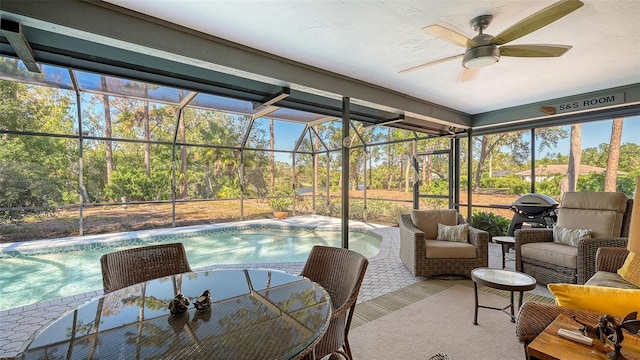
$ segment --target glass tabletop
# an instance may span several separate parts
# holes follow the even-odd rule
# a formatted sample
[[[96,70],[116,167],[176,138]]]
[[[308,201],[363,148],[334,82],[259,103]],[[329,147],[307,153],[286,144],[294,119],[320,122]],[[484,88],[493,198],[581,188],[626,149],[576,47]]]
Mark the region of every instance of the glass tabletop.
[[[497,285],[508,286],[521,287],[535,286],[536,282],[535,278],[523,273],[515,271],[490,268],[478,268],[471,271],[472,277],[485,283],[489,283]]]
[[[18,359],[48,358],[85,359],[146,358],[179,358],[202,359],[221,358],[229,359],[254,358],[288,359],[302,353],[326,331],[331,313],[330,296],[321,286],[303,277],[272,270],[219,270],[179,274],[149,281],[118,290],[93,300],[62,316],[34,335],[21,352]],[[193,301],[207,289],[212,293],[211,309],[197,311],[192,304],[185,313],[174,315],[169,312],[168,305],[178,291]]]

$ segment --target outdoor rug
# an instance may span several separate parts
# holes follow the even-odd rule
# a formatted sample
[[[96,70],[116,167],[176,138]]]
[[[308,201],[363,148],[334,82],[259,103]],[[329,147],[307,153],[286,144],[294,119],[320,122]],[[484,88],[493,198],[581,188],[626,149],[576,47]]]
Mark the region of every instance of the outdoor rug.
[[[511,322],[508,315],[500,311],[480,308],[478,316],[478,325],[473,325],[474,307],[474,293],[472,287],[455,285],[426,298],[410,304],[390,313],[351,329],[349,339],[354,358],[371,360],[380,359],[417,359],[424,360],[439,352],[447,354],[450,360],[477,360],[524,359],[523,345],[517,341],[515,330],[515,324]],[[479,304],[483,305],[502,308],[508,304],[509,298],[479,290]]]

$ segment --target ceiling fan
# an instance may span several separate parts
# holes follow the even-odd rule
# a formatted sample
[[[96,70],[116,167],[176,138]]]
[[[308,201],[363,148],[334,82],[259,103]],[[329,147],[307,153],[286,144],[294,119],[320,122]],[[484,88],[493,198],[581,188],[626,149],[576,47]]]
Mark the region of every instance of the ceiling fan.
[[[495,36],[483,33],[493,19],[493,15],[483,15],[476,17],[470,21],[470,25],[479,34],[471,39],[460,33],[440,25],[432,25],[422,28],[427,32],[455,45],[467,47],[464,53],[429,62],[399,71],[403,73],[413,71],[462,57],[463,71],[459,80],[464,81],[472,80],[481,68],[497,63],[501,56],[524,57],[559,57],[573,47],[569,45],[503,45],[535,31],[565,16],[581,7],[583,3],[578,0],[561,0],[531,15],[503,31]]]

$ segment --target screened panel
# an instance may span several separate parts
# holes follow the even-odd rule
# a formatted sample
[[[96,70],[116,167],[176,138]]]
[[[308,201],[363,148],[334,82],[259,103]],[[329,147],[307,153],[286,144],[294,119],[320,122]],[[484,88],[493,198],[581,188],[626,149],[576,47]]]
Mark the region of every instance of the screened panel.
[[[240,199],[226,199],[222,200],[198,201],[180,202],[176,204],[176,226],[186,226],[217,223],[232,222],[241,220],[240,209],[241,203]]]
[[[305,128],[305,124],[289,122],[267,118],[261,118],[255,120],[252,128],[250,132],[249,140],[247,144],[248,148],[256,149],[283,150],[292,151],[297,143]]]
[[[92,136],[119,139],[129,139],[173,142],[177,118],[177,107],[165,104],[99,94],[85,94],[81,96],[83,108],[83,133],[87,136]]]
[[[329,150],[336,150],[341,148],[342,144],[342,120],[340,119],[335,120],[324,123],[314,126],[314,128],[317,134],[322,141]]]
[[[76,96],[72,91],[43,86],[26,84],[0,80],[0,106],[3,110],[0,114],[0,128],[15,131],[35,132],[49,134],[60,134],[71,135],[75,134],[77,129],[75,120],[77,112]]]
[[[427,153],[439,151],[444,151],[448,150],[451,146],[452,139],[446,137],[432,137],[434,138],[423,139],[417,141],[417,153]]]
[[[116,204],[93,206],[88,206],[83,209],[83,220],[84,234],[88,235],[93,234],[100,234],[124,231],[134,231],[150,229],[169,228],[172,226],[172,205],[169,203],[161,204],[152,203],[148,204],[132,204],[124,205]]]
[[[296,110],[292,109],[283,108],[279,108],[268,116],[276,119],[293,121],[306,123],[318,120],[323,118],[326,116],[313,113]]]
[[[361,131],[362,136],[368,144],[378,144],[387,141],[391,140],[389,127],[379,126],[375,126],[367,125],[362,128],[362,133]]]
[[[286,172],[281,168],[286,164],[290,170],[290,164],[281,161],[276,162],[269,152],[245,150],[244,153],[244,191],[245,197],[252,198],[265,198],[271,192],[276,185],[276,179],[281,179],[277,176],[289,174],[287,178],[291,178],[290,171]],[[285,177],[277,183],[286,184]],[[290,180],[288,183],[290,189]]]
[[[248,101],[241,100],[209,94],[200,93],[189,102],[189,106],[203,109],[223,111],[227,113],[233,113],[251,115],[256,112],[253,108],[253,104]]]
[[[389,136],[390,140],[403,140],[414,139],[416,138],[416,134],[412,131],[402,129],[394,128],[388,128],[389,130]]]
[[[180,199],[241,199],[240,174],[240,152],[234,149],[179,146],[176,152],[177,157],[176,168],[176,180],[178,185],[176,197]]]
[[[298,152],[307,153],[312,153],[317,152],[322,145],[321,145],[316,136],[311,129],[307,129],[301,136],[302,140],[297,150]]]
[[[118,96],[154,102],[166,103],[176,105],[181,101],[185,94],[184,90],[133,80],[75,70],[74,69],[80,91],[104,94],[108,94],[112,96]]]
[[[79,154],[77,141],[71,139],[26,135],[13,135],[5,134],[0,139],[0,203],[0,207],[45,207],[75,204],[79,202],[78,191],[78,160]]]
[[[0,79],[32,84],[33,85],[41,85],[53,87],[61,89],[73,90],[73,86],[68,69],[49,65],[39,64],[42,73],[30,72],[24,65],[22,61],[14,58],[0,57]]]
[[[419,209],[445,209],[449,207],[449,201],[448,197],[451,195],[449,189],[450,184],[449,163],[450,158],[448,153],[446,154],[433,154],[419,155],[416,157],[418,164],[418,168],[417,177],[420,182],[419,191],[420,196],[419,201]],[[404,169],[405,177],[405,186],[412,184],[415,178],[411,178],[415,173],[413,166]]]
[[[77,141],[69,139],[24,135],[13,135],[5,134],[0,139],[0,225],[2,229],[2,240],[6,242],[61,237],[69,235],[77,235],[78,208],[63,209],[59,207],[79,204],[78,181],[78,160],[79,154]]]
[[[474,217],[487,216],[479,213],[486,213],[490,216],[497,216],[496,223],[501,225],[502,230],[497,232],[505,235],[513,214],[509,207],[520,196],[531,192],[531,183],[524,180],[520,173],[530,168],[531,152],[531,131],[514,131],[474,137],[472,139],[473,152],[471,180],[472,184],[473,208]],[[461,195],[466,196],[466,191]],[[466,202],[466,198],[461,200]]]
[[[87,140],[84,145],[84,181],[92,202],[103,203],[117,203],[171,200],[171,147],[166,145],[155,145],[115,141]]]
[[[250,117],[243,115],[233,114],[216,111],[190,107],[187,107],[184,112],[184,125],[186,129],[186,143],[199,144],[240,148],[250,123]]]
[[[316,196],[319,190],[317,186],[314,189],[314,185],[318,185],[314,181],[314,174],[317,174],[317,167],[314,167],[314,156],[307,154],[299,154],[295,156],[296,163],[294,184],[296,191],[296,198],[295,207],[297,214],[308,214],[313,213],[313,198],[315,192]]]

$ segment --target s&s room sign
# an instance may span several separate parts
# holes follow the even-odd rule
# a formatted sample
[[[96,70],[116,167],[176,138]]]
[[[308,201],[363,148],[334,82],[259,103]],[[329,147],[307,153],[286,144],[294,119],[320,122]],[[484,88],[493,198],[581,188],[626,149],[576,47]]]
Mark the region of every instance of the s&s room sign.
[[[540,107],[540,111],[549,115],[565,113],[597,108],[620,104],[624,103],[624,92],[620,92],[614,94],[604,95],[559,103],[552,104]]]

